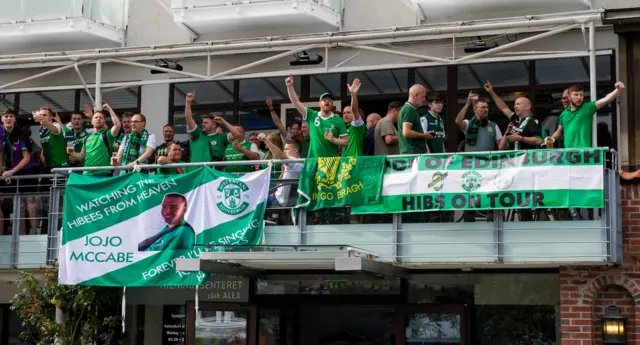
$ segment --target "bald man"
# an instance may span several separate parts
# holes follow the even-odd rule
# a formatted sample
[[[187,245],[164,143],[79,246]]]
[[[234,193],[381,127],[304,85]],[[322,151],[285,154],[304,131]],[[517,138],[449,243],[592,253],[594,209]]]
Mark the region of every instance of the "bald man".
[[[510,123],[503,137],[500,142],[499,149],[504,150],[510,149],[521,150],[529,150],[539,148],[542,143],[542,128],[540,123],[532,113],[532,105],[530,100],[524,96],[515,100],[514,111],[519,121]]]
[[[418,108],[422,106],[425,101],[427,92],[426,88],[421,85],[417,84],[411,87],[409,91],[409,99],[402,108],[399,113],[398,126],[399,154],[422,154],[427,153],[426,139],[433,139],[435,132],[424,133],[420,119],[420,115]]]
[[[366,118],[366,127],[367,129],[365,135],[365,140],[364,155],[370,156],[375,154],[375,130],[377,123],[381,120],[381,116],[376,113],[371,113]]]

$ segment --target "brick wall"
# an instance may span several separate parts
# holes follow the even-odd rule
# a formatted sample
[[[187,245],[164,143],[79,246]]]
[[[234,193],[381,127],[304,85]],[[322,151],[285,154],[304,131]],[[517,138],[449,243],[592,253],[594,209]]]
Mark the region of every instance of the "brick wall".
[[[619,307],[622,313],[627,319],[627,344],[640,344],[640,334],[637,328],[640,323],[640,185],[622,185],[622,214],[624,263],[618,267],[564,267],[560,269],[560,285],[561,309],[560,313],[562,345],[602,345],[602,318],[608,306],[615,305]]]

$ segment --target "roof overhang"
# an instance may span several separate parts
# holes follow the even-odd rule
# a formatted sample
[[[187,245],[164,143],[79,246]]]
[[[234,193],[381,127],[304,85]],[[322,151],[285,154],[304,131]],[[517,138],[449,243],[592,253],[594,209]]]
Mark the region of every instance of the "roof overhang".
[[[379,277],[398,279],[407,275],[407,270],[389,263],[379,261],[376,254],[358,248],[346,246],[333,246],[322,251],[304,251],[246,252],[202,252],[199,259],[178,259],[176,263],[176,270],[186,272],[203,272],[234,276],[242,276],[249,277],[265,275],[272,271],[282,272],[289,271],[296,273],[303,271],[334,271],[338,273],[362,273]]]

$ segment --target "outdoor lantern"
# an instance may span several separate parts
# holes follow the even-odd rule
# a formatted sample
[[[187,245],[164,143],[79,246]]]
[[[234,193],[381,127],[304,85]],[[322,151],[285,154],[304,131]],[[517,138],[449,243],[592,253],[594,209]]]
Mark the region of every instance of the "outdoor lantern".
[[[622,316],[618,307],[614,306],[609,306],[603,318],[603,344],[607,345],[616,344],[626,344],[626,319]]]

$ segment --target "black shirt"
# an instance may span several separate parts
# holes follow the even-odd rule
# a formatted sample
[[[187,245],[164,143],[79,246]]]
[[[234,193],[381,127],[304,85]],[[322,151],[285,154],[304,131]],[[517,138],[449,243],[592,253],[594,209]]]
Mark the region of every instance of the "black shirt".
[[[158,157],[162,156],[166,156],[168,154],[168,150],[167,143],[164,143],[156,147],[155,152],[154,151],[155,158],[154,162],[157,162]],[[182,148],[183,149],[181,161],[184,162],[189,162],[190,152],[190,148],[188,142],[177,142]]]
[[[533,115],[532,115],[520,120],[519,123],[515,124],[512,128],[510,133],[506,133],[506,135],[517,134],[523,137],[523,138],[538,137],[544,140],[542,137],[542,130],[540,122]],[[540,147],[537,145],[531,145],[524,142],[516,142],[513,148],[519,150],[528,150],[537,149]]]

